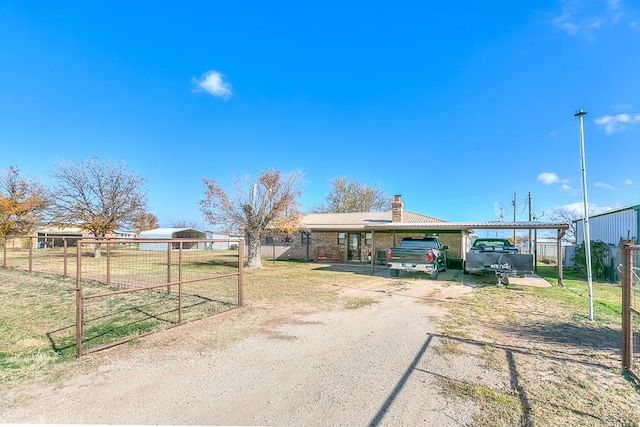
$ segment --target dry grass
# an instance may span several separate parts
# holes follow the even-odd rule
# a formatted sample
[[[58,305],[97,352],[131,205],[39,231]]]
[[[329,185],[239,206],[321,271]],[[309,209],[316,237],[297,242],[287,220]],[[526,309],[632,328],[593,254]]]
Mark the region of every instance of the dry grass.
[[[0,303],[3,307],[0,317],[0,382],[5,384],[42,377],[57,370],[50,369],[53,365],[73,360],[76,352],[75,339],[75,279],[63,279],[58,276],[37,274],[0,269]],[[351,309],[373,304],[374,300],[365,298],[347,298],[340,300],[337,295],[341,288],[371,281],[371,276],[345,271],[326,271],[334,268],[305,263],[266,263],[263,270],[244,270],[244,304],[242,323],[225,331],[221,330],[213,337],[214,345],[223,346],[242,337],[247,330],[258,327],[269,316],[279,316],[288,311],[303,313],[332,309],[339,305]],[[86,299],[83,345],[86,349],[125,337],[162,329],[177,322],[176,297],[162,292],[137,292],[96,299]],[[183,321],[204,316],[229,307],[238,299],[236,277],[224,278],[220,283],[191,284],[185,286]],[[99,283],[83,285],[87,295],[116,288],[106,288]],[[212,337],[201,338],[209,345]]]
[[[560,287],[544,288],[527,288],[517,291],[508,288],[484,287],[461,300],[447,304],[451,309],[439,325],[446,344],[442,350],[454,353],[478,354],[483,360],[486,368],[498,371],[504,376],[507,387],[503,389],[490,389],[471,381],[462,383],[444,379],[440,383],[451,395],[469,397],[481,405],[482,410],[475,420],[474,426],[552,425],[579,426],[640,426],[640,393],[622,374],[620,355],[620,288],[607,283],[595,283],[594,288],[596,315],[594,321],[588,321],[586,300],[578,279],[574,279],[572,290]]]
[[[504,379],[502,387],[490,387],[470,379],[462,381],[441,377],[440,386],[452,397],[472,400],[483,408],[473,421],[475,426],[539,425],[544,426],[640,426],[640,393],[621,374],[619,348],[620,324],[619,288],[612,284],[595,283],[596,318],[593,322],[586,319],[584,282],[571,277],[571,288],[533,288],[517,291],[488,286],[475,289],[470,295],[441,302],[447,309],[445,316],[432,318],[438,325],[443,344],[437,351],[446,356],[470,355],[480,359],[486,368],[499,373]],[[223,348],[251,332],[262,330],[273,324],[291,322],[295,315],[339,308],[357,309],[375,303],[371,298],[339,296],[340,290],[365,286],[373,281],[388,280],[368,275],[368,271],[309,263],[283,262],[265,262],[263,270],[245,270],[245,307],[223,314],[225,322],[204,320],[201,327],[189,327],[189,345],[205,349]],[[52,379],[69,366],[78,366],[72,357],[54,351],[49,338],[52,332],[75,323],[73,282],[11,271],[0,270],[0,371],[0,382],[6,385],[48,375]],[[187,339],[177,328],[165,335],[163,340],[151,338],[136,342],[131,346],[180,345]],[[389,281],[401,289],[402,280]]]

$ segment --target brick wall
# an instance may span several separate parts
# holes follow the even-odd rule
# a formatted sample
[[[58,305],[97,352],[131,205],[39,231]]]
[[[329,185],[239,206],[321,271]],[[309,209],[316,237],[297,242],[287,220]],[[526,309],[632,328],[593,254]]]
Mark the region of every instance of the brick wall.
[[[344,232],[345,238],[343,243],[338,243],[338,231],[334,232],[317,232],[311,233],[309,247],[302,243],[301,233],[296,233],[290,236],[289,244],[284,244],[284,235],[275,234],[275,245],[265,243],[265,236],[262,240],[262,256],[268,259],[272,258],[275,252],[276,259],[286,260],[291,259],[315,261],[317,257],[317,247],[324,247],[327,251],[334,247],[339,249],[341,256],[341,261],[346,262],[348,250],[348,232]],[[362,260],[366,260],[367,254],[371,253],[375,258],[378,251],[384,251],[388,248],[397,245],[403,237],[419,237],[424,236],[425,232],[374,232],[373,245],[365,242],[365,232],[360,232],[360,238],[361,256]],[[439,237],[441,244],[449,246],[449,258],[462,258],[462,239],[460,233],[440,233]]]

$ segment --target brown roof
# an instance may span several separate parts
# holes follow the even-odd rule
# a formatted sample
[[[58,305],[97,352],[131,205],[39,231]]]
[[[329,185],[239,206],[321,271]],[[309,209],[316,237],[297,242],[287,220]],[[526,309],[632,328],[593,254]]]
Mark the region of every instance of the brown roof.
[[[352,230],[369,229],[374,225],[392,224],[392,211],[386,211],[384,212],[362,212],[340,213],[329,213],[309,214],[304,216],[301,221],[301,227],[314,230],[343,230],[347,229]],[[403,211],[403,222],[394,224],[408,224],[417,223],[421,224],[428,223],[432,224],[437,223],[447,223],[443,220],[409,211]]]

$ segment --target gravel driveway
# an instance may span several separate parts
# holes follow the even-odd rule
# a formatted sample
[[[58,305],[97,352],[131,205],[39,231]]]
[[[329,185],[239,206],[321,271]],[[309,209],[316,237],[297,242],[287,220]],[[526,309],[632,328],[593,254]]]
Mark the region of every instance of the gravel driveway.
[[[188,339],[191,333],[206,336],[208,330],[230,320],[221,315],[148,337],[138,344],[121,346],[87,356],[76,362],[82,373],[51,385],[1,391],[0,423],[242,425],[351,426],[359,425],[456,426],[469,424],[478,408],[472,403],[442,394],[435,380],[440,376],[462,380],[470,378],[493,387],[501,387],[499,373],[481,368],[477,359],[467,355],[440,355],[437,349],[439,342],[432,319],[442,313],[439,303],[471,291],[469,287],[437,281],[407,280],[389,285],[389,281],[372,282],[366,289],[344,289],[349,296],[375,299],[377,303],[363,307],[308,315],[287,313],[260,330],[217,351]]]

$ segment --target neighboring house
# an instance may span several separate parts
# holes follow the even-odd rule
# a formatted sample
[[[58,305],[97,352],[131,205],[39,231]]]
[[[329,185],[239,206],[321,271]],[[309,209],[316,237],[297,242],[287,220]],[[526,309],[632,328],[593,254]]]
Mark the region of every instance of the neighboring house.
[[[156,229],[144,231],[138,234],[140,239],[156,239],[160,240],[181,239],[206,239],[207,237],[205,233],[191,228],[158,228]],[[139,250],[167,250],[167,243],[140,242],[138,246]],[[185,249],[205,249],[205,245],[204,242],[184,242],[182,248]],[[179,249],[179,243],[172,243],[172,249]]]

